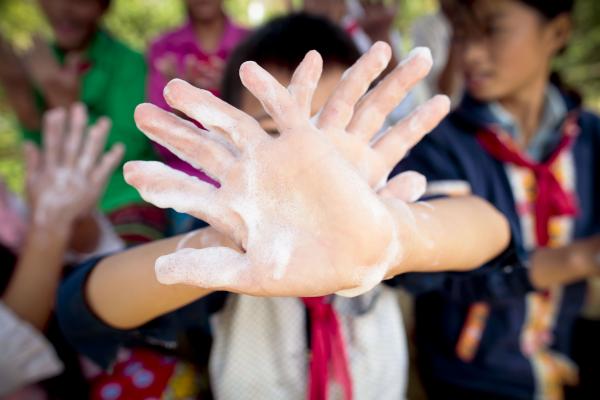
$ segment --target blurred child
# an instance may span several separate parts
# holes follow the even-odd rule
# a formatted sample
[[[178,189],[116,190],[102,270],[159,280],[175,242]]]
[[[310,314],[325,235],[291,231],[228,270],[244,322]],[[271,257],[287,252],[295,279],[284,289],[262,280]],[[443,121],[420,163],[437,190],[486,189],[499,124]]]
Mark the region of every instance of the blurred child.
[[[39,4],[53,32],[55,41],[50,48],[42,39],[37,38],[32,49],[20,60],[5,43],[2,47],[3,66],[0,70],[0,79],[5,87],[7,96],[22,126],[25,138],[37,142],[41,141],[40,128],[41,116],[44,110],[56,107],[67,107],[79,100],[87,105],[92,123],[102,115],[111,119],[112,124],[107,143],[108,147],[120,141],[125,147],[124,161],[132,159],[155,159],[151,143],[137,130],[131,116],[135,106],[145,99],[146,66],[143,57],[115,39],[101,27],[101,21],[110,6],[110,0],[41,0]],[[125,183],[120,172],[115,172],[111,177],[105,194],[101,200],[101,210],[108,214],[119,235],[128,243],[138,243],[161,237],[166,227],[166,221],[163,211],[145,204],[134,190]]]
[[[2,185],[0,195],[0,215],[3,228],[0,234],[0,252],[2,259],[0,313],[0,339],[3,345],[0,357],[0,396],[8,395],[20,387],[61,373],[64,363],[67,367],[59,393],[65,394],[64,382],[68,382],[71,395],[85,396],[85,387],[73,380],[79,369],[77,361],[58,348],[62,363],[51,345],[43,335],[48,334],[54,339],[48,325],[55,300],[55,294],[68,252],[81,249],[84,241],[86,253],[96,253],[121,249],[110,245],[112,232],[102,228],[101,216],[93,217],[93,212],[111,174],[119,163],[124,151],[123,146],[119,144],[103,155],[103,150],[110,123],[104,118],[92,126],[88,135],[83,137],[87,119],[85,108],[79,103],[71,108],[69,118],[65,109],[55,109],[45,113],[43,125],[43,147],[41,151],[29,142],[26,146],[26,180],[28,216],[22,216]],[[21,398],[32,398],[30,391]],[[58,395],[54,384],[54,396]]]
[[[177,338],[190,327],[206,331],[201,316],[209,314],[214,340],[210,357],[211,384],[217,399],[311,399],[336,398],[395,399],[404,397],[406,366],[405,342],[396,296],[378,281],[407,270],[465,269],[498,253],[509,242],[503,219],[485,203],[475,198],[437,200],[430,205],[412,204],[423,181],[410,172],[385,185],[385,178],[398,159],[445,115],[449,106],[446,98],[435,98],[387,133],[374,148],[369,143],[391,110],[432,65],[427,51],[418,51],[363,98],[371,82],[385,69],[392,50],[380,42],[359,60],[356,48],[341,30],[325,20],[300,14],[276,19],[252,34],[233,54],[225,73],[224,97],[247,114],[181,81],[170,82],[165,91],[168,104],[211,129],[206,133],[188,121],[146,104],[136,110],[137,122],[150,137],[174,150],[179,156],[203,166],[222,184],[217,189],[158,163],[138,163],[126,165],[125,176],[148,199],[207,220],[224,234],[212,227],[146,245],[90,263],[65,282],[60,291],[59,311],[62,327],[74,345],[107,369],[113,364],[119,347],[127,343],[157,344],[182,350]],[[236,213],[213,214],[230,200],[249,202]],[[299,249],[290,253],[288,266],[279,275],[273,263],[291,247]],[[256,174],[260,188],[246,192],[245,173]],[[363,294],[353,298],[324,295],[353,288]],[[464,212],[478,217],[479,222],[462,223]],[[309,49],[318,49],[326,62],[321,80],[320,57]],[[390,220],[398,224],[398,237],[389,235]],[[267,67],[269,74],[253,63],[241,63],[249,58]],[[384,219],[372,213],[385,203]],[[407,252],[391,251],[401,242]],[[308,119],[320,109],[314,126]],[[372,266],[373,256],[385,269]],[[196,346],[208,346],[198,336]],[[302,232],[288,240],[286,234]],[[259,156],[250,152],[263,148]]]
[[[162,95],[165,86],[169,80],[179,77],[189,82],[197,87],[209,90],[217,95],[221,83],[224,65],[230,54],[238,43],[247,35],[248,31],[234,23],[225,13],[223,9],[223,0],[185,0],[188,17],[188,21],[182,26],[155,39],[148,50],[149,75],[148,80],[148,101],[166,110],[171,110]],[[211,181],[206,175],[194,168],[184,161],[179,159],[163,147],[157,145],[160,154],[165,162],[172,167],[203,179]]]
[[[572,0],[535,1],[531,0],[474,0],[466,2],[454,1],[455,12],[452,22],[457,60],[464,75],[466,93],[460,106],[416,148],[397,170],[414,169],[424,174],[430,182],[429,194],[472,193],[490,201],[508,218],[519,262],[506,262],[502,268],[486,265],[457,279],[455,274],[408,275],[399,278],[419,295],[416,301],[416,335],[421,371],[431,399],[562,399],[564,386],[578,383],[577,366],[570,359],[573,324],[581,309],[586,293],[585,279],[600,274],[600,234],[599,181],[600,121],[597,116],[582,109],[579,99],[551,77],[552,59],[566,48],[571,30]]]

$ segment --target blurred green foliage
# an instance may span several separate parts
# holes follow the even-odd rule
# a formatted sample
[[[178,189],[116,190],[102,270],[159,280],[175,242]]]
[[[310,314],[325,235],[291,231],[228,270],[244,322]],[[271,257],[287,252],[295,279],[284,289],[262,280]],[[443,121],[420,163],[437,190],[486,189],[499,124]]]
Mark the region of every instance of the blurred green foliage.
[[[557,67],[569,83],[583,92],[587,103],[595,108],[600,110],[600,0],[578,0],[578,7],[575,14],[576,28],[571,45],[563,57],[557,61]],[[110,31],[136,49],[143,51],[151,39],[160,33],[181,23],[186,18],[182,0],[114,0],[104,22]],[[0,33],[11,40],[17,48],[27,48],[33,33],[40,33],[46,36],[50,35],[49,29],[37,7],[36,0],[0,0]],[[22,185],[23,171],[18,145],[19,137],[15,128],[16,124],[0,88],[0,176],[4,177],[12,189],[19,191]],[[230,16],[239,23],[249,25],[260,22],[278,14],[285,12],[287,4],[300,5],[303,0],[225,0],[225,6]],[[399,0],[399,11],[396,23],[399,30],[407,37],[412,21],[422,15],[435,9],[437,0]]]

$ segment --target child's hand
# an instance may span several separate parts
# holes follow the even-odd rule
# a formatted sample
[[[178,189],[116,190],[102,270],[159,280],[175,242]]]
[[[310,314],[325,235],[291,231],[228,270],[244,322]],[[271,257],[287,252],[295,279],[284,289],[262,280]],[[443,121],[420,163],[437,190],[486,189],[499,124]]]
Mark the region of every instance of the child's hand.
[[[584,279],[600,276],[600,235],[597,235],[590,238],[578,240],[565,247],[568,252],[567,261],[568,259],[568,265],[573,271],[577,275]]]
[[[171,80],[176,78],[180,78],[190,83],[199,88],[213,90],[220,87],[223,72],[225,65],[222,59],[215,56],[211,57],[208,62],[199,60],[195,55],[191,54],[186,55],[184,59],[184,67],[181,73],[177,64],[177,56],[172,53],[168,53],[155,61],[155,66],[166,80]]]
[[[171,80],[178,77],[177,56],[173,53],[170,52],[165,54],[161,57],[155,60],[154,67],[159,71],[163,78],[167,80]]]
[[[46,112],[43,121],[43,146],[41,150],[31,143],[25,144],[25,151],[27,172],[26,185],[33,223],[38,226],[49,226],[56,229],[63,228],[70,230],[74,221],[92,211],[103,192],[107,180],[118,164],[122,157],[124,149],[121,144],[116,144],[109,152],[102,154],[110,124],[108,119],[102,118],[89,129],[89,134],[85,135],[87,120],[86,108],[81,104],[77,104],[70,108],[69,119],[65,109],[56,109]]]
[[[199,88],[210,90],[214,90],[220,87],[225,65],[222,59],[215,56],[211,57],[208,62],[199,60],[193,55],[188,55],[185,60],[185,68],[186,72],[184,80],[185,80]]]
[[[144,198],[160,207],[171,207],[204,219],[218,230],[233,238],[245,252],[219,247],[199,250],[185,249],[157,259],[157,278],[164,283],[186,283],[208,288],[265,296],[311,296],[351,290],[353,295],[368,290],[381,281],[390,267],[402,258],[396,223],[387,209],[367,183],[383,178],[411,145],[414,137],[422,135],[428,122],[447,112],[447,100],[436,104],[435,113],[408,120],[409,134],[404,137],[396,131],[385,137],[401,148],[394,152],[373,151],[375,159],[382,159],[380,166],[356,165],[366,159],[362,154],[355,156],[354,150],[368,148],[369,132],[355,139],[342,154],[336,148],[347,139],[345,128],[352,119],[352,104],[346,105],[332,100],[324,109],[316,126],[310,122],[310,103],[320,72],[320,56],[311,51],[296,73],[287,90],[255,63],[245,63],[240,70],[241,81],[258,98],[277,125],[281,136],[272,139],[255,120],[204,91],[196,89],[182,81],[171,81],[165,90],[165,97],[170,105],[205,125],[211,132],[201,131],[192,124],[151,105],[141,105],[136,111],[137,124],[148,136],[193,165],[202,169],[222,183],[218,189],[157,162],[132,162],[125,165],[125,179],[138,189]],[[357,100],[375,76],[363,76],[356,84],[342,84],[346,89],[336,92],[341,101]],[[379,97],[395,97],[382,87],[375,98],[364,102],[382,107],[372,114],[376,121],[367,125],[368,129],[378,124],[378,116],[393,99],[384,100]],[[375,68],[384,68],[389,47],[379,44],[366,58],[378,58]],[[393,79],[385,85],[398,84]]]
[[[533,255],[531,262],[530,275],[531,282],[535,288],[540,290],[568,284],[587,279],[600,276],[600,234],[590,238],[582,239],[576,241],[568,245],[557,248],[545,248],[536,250]]]
[[[48,45],[42,38],[35,37],[33,46],[24,57],[24,61],[28,71],[34,81],[42,91],[49,108],[63,107],[67,107],[78,101],[80,94],[80,68],[83,62],[82,55],[72,52],[66,55],[64,66],[59,64]]]

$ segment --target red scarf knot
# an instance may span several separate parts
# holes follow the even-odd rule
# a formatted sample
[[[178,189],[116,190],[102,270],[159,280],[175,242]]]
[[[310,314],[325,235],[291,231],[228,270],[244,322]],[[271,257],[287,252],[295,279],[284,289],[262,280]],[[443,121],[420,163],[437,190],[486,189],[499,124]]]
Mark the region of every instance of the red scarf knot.
[[[564,189],[550,168],[562,153],[569,150],[579,132],[576,115],[569,115],[561,129],[562,137],[558,145],[547,160],[541,163],[536,163],[521,153],[512,141],[509,135],[496,127],[479,130],[477,134],[477,139],[480,144],[488,153],[501,162],[508,163],[531,170],[535,177],[537,185],[537,191],[534,203],[534,209],[537,241],[540,246],[548,246],[549,238],[549,219],[556,216],[572,216],[578,214],[578,207],[576,199],[573,194]]]

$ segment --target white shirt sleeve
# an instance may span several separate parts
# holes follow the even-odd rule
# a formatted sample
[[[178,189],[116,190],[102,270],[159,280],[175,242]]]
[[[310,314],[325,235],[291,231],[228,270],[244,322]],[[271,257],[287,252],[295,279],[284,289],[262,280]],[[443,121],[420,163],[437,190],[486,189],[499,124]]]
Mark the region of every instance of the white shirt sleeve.
[[[20,387],[58,374],[63,370],[63,366],[50,343],[34,328],[27,323],[21,320],[7,307],[0,300],[0,397],[16,390]]]

